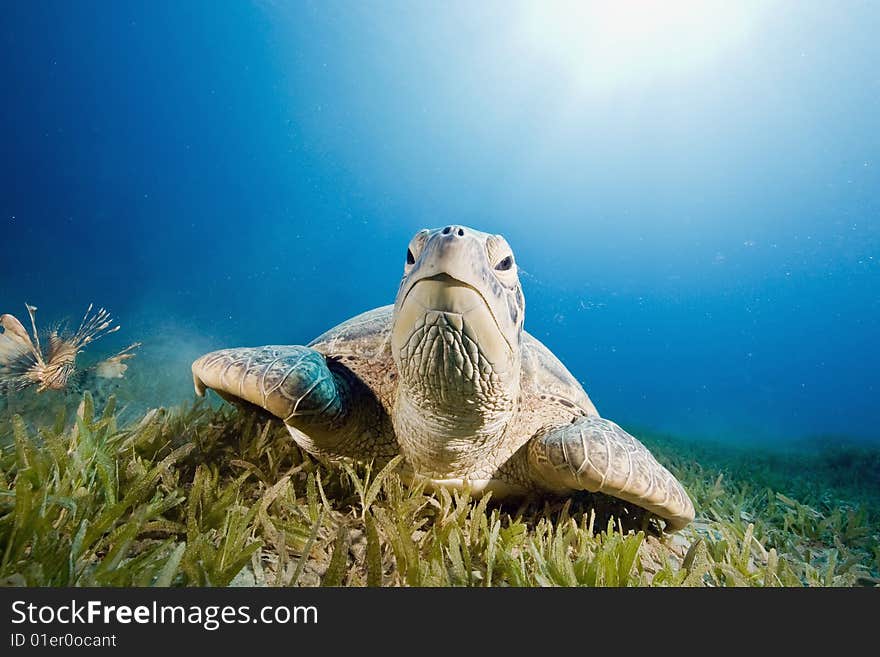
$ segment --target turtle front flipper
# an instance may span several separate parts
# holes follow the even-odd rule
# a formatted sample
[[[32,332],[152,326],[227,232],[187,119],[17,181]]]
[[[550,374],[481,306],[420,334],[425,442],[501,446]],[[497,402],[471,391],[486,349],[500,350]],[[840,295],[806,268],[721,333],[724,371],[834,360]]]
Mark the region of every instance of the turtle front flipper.
[[[240,400],[264,409],[283,421],[298,444],[308,452],[330,457],[350,457],[360,459],[389,458],[396,453],[396,448],[385,444],[381,439],[390,424],[387,414],[371,391],[349,370],[327,359],[323,354],[305,346],[264,346],[266,347],[226,349],[205,354],[191,365],[196,393],[202,397],[208,387],[232,403]]]
[[[532,478],[538,484],[555,491],[582,490],[602,493],[624,500],[649,511],[664,519],[669,530],[680,530],[694,519],[694,507],[687,493],[675,477],[661,465],[641,442],[609,420],[595,416],[581,417],[571,424],[545,431],[534,437],[529,443],[528,458]]]

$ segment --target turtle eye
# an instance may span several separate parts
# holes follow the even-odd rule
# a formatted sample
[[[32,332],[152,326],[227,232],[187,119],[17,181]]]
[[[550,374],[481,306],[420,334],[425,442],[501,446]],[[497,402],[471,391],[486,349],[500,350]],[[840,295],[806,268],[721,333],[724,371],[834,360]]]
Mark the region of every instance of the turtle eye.
[[[513,265],[513,256],[507,256],[498,263],[495,267],[496,270],[501,271],[507,271],[511,269]]]
[[[411,265],[415,264],[415,258],[413,254],[411,249],[407,249],[406,260],[407,265]]]

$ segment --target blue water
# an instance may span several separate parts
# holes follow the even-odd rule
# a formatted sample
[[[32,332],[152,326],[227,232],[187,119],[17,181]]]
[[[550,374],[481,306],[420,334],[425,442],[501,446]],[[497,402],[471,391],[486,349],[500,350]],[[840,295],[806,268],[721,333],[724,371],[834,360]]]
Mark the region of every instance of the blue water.
[[[658,10],[626,4],[622,11],[549,3],[147,2],[7,2],[0,20],[0,132],[0,311],[24,315],[24,301],[38,305],[45,321],[80,315],[91,300],[112,309],[124,329],[96,351],[139,339],[145,343],[131,368],[162,368],[166,388],[144,390],[144,396],[189,398],[188,360],[203,350],[239,345],[302,343],[355,313],[393,301],[409,239],[418,229],[456,222],[507,236],[525,273],[526,328],[548,344],[582,382],[602,414],[625,425],[708,439],[775,443],[824,435],[880,441],[877,410],[880,310],[880,5],[868,2],[761,2],[694,9],[657,28]]]

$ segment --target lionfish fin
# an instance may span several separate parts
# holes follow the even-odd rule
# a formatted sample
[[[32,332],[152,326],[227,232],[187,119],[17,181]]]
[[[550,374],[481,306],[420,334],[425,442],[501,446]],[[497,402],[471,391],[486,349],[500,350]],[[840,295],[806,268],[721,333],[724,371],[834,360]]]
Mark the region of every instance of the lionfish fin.
[[[30,305],[26,301],[25,305],[30,317],[32,327],[34,351],[34,355],[38,363],[43,364],[44,360],[42,354],[42,349],[40,343],[35,321],[35,314],[38,307]]]
[[[134,350],[141,346],[141,342],[137,342],[130,345],[113,356],[98,363],[96,367],[96,375],[101,378],[122,378],[128,367],[123,361],[135,357]]]

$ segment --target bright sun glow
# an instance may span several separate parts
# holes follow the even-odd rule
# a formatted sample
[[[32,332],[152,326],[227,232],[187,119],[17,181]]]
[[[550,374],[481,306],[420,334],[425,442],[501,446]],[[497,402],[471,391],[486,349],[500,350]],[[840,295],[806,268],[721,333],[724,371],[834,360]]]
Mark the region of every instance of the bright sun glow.
[[[743,42],[758,14],[769,2],[755,3],[745,0],[608,0],[601,2],[586,0],[529,0],[520,5],[517,28],[519,47],[525,49],[530,56],[539,58],[542,65],[568,76],[578,92],[587,94],[608,92],[621,86],[646,82],[658,77],[691,73],[711,64],[716,58]]]

